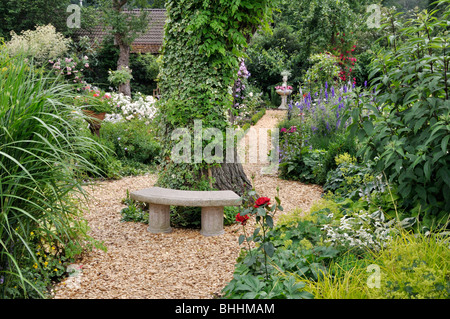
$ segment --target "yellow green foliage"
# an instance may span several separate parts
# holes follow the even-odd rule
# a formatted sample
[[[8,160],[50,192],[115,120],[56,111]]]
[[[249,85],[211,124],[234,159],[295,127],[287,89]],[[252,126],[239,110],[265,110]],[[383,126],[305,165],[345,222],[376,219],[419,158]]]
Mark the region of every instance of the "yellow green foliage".
[[[327,214],[331,213],[335,216],[341,216],[341,211],[339,208],[339,204],[325,196],[321,199],[313,204],[308,212],[305,213],[301,208],[297,208],[287,213],[280,216],[278,220],[277,225],[282,226],[289,226],[297,224],[300,221],[308,221],[317,222],[318,216],[312,213],[327,209],[330,211]]]
[[[356,158],[347,153],[342,153],[344,154],[340,154],[335,157],[335,161],[337,165],[339,165],[343,163],[347,163],[354,164],[356,163]]]
[[[395,238],[391,244],[377,256],[375,261],[381,268],[381,273],[380,288],[374,288],[369,291],[370,298],[397,299],[441,299],[450,297],[450,255],[449,242],[437,236],[426,236],[408,234]]]

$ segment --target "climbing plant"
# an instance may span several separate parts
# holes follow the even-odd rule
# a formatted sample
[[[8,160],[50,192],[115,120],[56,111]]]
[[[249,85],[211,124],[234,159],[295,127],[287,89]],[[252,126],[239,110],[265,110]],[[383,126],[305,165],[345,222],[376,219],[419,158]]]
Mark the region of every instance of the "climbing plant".
[[[197,161],[188,153],[182,166],[171,161],[171,151],[179,140],[172,140],[171,133],[178,128],[184,128],[193,137],[195,120],[200,121],[203,129],[214,128],[225,134],[226,128],[231,126],[228,115],[233,103],[232,88],[236,80],[239,67],[239,58],[245,57],[245,47],[258,28],[268,29],[274,0],[179,0],[166,2],[168,21],[165,27],[163,50],[163,59],[160,80],[162,98],[159,104],[160,110],[161,137],[165,152],[166,161],[160,175],[160,184],[167,186],[175,185],[187,188],[196,188],[196,183],[209,171],[209,177],[223,175],[219,172],[228,164],[216,163],[207,163],[203,160]],[[231,176],[223,178],[221,183],[215,183],[215,188],[249,187],[250,183],[239,165],[231,165],[227,168],[235,169],[235,181],[228,183]],[[202,149],[212,141],[210,140],[202,141]],[[181,167],[184,174],[172,174]],[[214,136],[213,140],[219,141],[220,137]],[[182,180],[184,175],[192,178]],[[175,179],[177,183],[169,181]],[[186,170],[191,171],[187,175]]]

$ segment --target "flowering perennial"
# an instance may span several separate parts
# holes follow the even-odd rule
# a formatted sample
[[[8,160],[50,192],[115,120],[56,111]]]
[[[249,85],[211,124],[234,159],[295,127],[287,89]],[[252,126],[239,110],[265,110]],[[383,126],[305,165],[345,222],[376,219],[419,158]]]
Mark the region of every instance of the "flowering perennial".
[[[270,198],[266,197],[261,197],[257,199],[255,203],[254,207],[257,208],[266,204],[269,205],[270,205]]]
[[[121,93],[112,93],[111,96],[110,102],[115,109],[115,114],[108,114],[105,119],[105,121],[112,122],[117,122],[125,120],[129,121],[135,118],[148,121],[154,118],[157,111],[155,104],[156,100],[151,96],[146,96],[140,95],[137,99],[133,100],[132,98]]]
[[[322,229],[326,234],[325,242],[332,245],[347,246],[350,248],[367,248],[377,250],[386,247],[392,237],[393,228],[390,228],[388,223],[384,223],[384,216],[382,212],[377,212],[370,214],[366,212],[362,211],[358,214],[354,214],[353,216],[343,216],[339,221],[339,223],[336,227],[329,224],[323,226]],[[328,217],[333,219],[333,214],[329,214]]]
[[[286,86],[288,87],[284,86],[276,86],[275,89],[278,90],[284,90],[282,91],[287,90],[291,90],[294,88],[291,86]]]

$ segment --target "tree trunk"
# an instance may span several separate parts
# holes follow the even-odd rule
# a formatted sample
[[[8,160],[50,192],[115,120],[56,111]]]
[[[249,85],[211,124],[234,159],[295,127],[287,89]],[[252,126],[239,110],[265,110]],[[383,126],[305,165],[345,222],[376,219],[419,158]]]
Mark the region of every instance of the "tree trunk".
[[[118,33],[114,34],[116,45],[120,46],[119,47],[119,58],[117,64],[117,71],[123,68],[129,66],[130,50],[130,46],[125,40],[126,35]],[[113,0],[113,8],[120,16],[123,7],[127,4],[128,0]],[[120,84],[118,89],[120,94],[121,93],[127,96],[131,96],[131,92],[130,81],[126,81],[128,82],[124,84]]]
[[[215,181],[213,186],[219,190],[231,190],[235,192],[240,196],[244,195],[246,193],[252,189],[252,185],[250,181],[246,175],[244,171],[242,163],[239,163],[237,159],[237,151],[235,148],[235,158],[233,163],[229,163],[225,162],[220,165],[222,166],[215,166],[211,168],[211,177],[213,177]]]
[[[119,57],[117,65],[117,70],[119,70],[126,67],[128,68],[129,64],[130,54],[130,46],[126,43],[123,40],[120,34],[116,34],[115,36],[116,42],[119,47]],[[131,96],[131,90],[130,81],[125,82],[127,83],[121,84],[120,84],[118,89],[120,94],[121,93],[122,93],[127,96]]]

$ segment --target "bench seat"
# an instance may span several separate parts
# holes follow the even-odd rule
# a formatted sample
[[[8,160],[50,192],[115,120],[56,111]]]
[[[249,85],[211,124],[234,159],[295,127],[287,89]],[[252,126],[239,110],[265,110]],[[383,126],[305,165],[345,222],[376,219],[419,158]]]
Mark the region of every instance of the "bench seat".
[[[171,232],[170,221],[170,206],[201,207],[201,234],[205,236],[216,236],[224,233],[223,222],[224,206],[238,206],[242,204],[242,198],[232,191],[227,190],[223,191],[200,191],[178,190],[157,187],[153,187],[136,191],[130,193],[130,197],[137,201],[144,202],[149,204],[149,224],[148,231],[155,233],[166,233]]]

